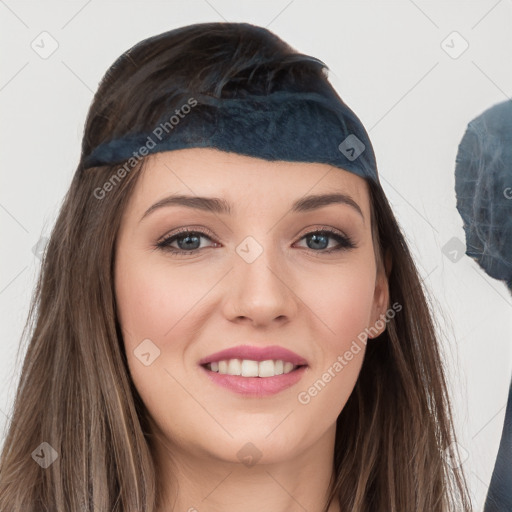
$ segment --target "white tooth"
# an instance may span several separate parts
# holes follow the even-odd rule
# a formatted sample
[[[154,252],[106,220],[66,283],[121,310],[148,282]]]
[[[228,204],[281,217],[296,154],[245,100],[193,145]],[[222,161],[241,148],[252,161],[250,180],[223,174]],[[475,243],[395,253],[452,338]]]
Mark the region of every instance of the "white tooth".
[[[245,377],[258,377],[259,370],[259,366],[257,361],[249,360],[243,360],[241,366],[241,375]]]
[[[259,369],[258,373],[259,377],[271,377],[275,375],[274,370],[274,361],[272,360],[267,360],[259,362]]]
[[[210,367],[211,371],[227,375],[240,375],[244,377],[262,377],[264,378],[289,373],[297,367],[292,363],[281,360],[267,360],[259,362],[252,360],[230,359],[210,363]]]
[[[294,367],[294,364],[290,362],[285,362],[284,364],[283,373],[286,374],[292,371]]]
[[[228,362],[228,366],[227,373],[230,375],[240,375],[241,373],[241,360],[237,359],[230,359]]]
[[[227,360],[223,360],[218,362],[218,369],[219,373],[223,374],[227,374],[228,366],[228,362]]]

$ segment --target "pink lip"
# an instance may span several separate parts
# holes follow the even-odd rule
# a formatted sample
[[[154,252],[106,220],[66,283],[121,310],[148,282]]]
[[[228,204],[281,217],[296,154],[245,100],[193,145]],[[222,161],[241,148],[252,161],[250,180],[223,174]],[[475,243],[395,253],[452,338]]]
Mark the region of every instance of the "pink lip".
[[[306,360],[294,352],[278,346],[259,347],[247,345],[238,346],[223,350],[202,358],[199,362],[200,365],[223,360],[236,359],[244,359],[257,361],[274,360],[281,360],[292,363],[299,366],[308,364]]]
[[[290,372],[272,377],[246,377],[221,374],[211,371],[204,367],[201,368],[212,382],[229,390],[247,397],[264,397],[278,393],[296,384],[302,377],[307,369],[307,366],[302,366]]]

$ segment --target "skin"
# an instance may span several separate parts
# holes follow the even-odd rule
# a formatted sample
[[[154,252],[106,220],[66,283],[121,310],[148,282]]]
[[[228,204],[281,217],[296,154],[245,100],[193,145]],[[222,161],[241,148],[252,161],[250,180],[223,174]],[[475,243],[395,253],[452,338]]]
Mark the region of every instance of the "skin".
[[[336,420],[354,388],[363,361],[365,345],[306,405],[296,398],[324,374],[365,328],[372,326],[387,309],[389,297],[387,272],[377,268],[371,234],[369,196],[365,180],[355,174],[321,163],[272,162],[208,148],[194,148],[151,155],[122,219],[116,249],[115,290],[130,374],[150,414],[152,441],[164,510],[224,512],[237,511],[322,511],[332,469]],[[307,371],[297,385],[265,398],[244,397],[212,383],[197,362],[206,355],[240,344],[279,345],[298,353],[308,361]],[[225,198],[233,206],[231,216],[178,206],[159,207],[140,220],[148,208],[170,194]],[[210,230],[212,234],[192,241],[194,254],[181,256],[154,247],[160,239],[184,228]],[[307,194],[348,193],[360,207],[363,217],[349,204],[332,204],[309,212],[291,213],[291,203]],[[329,253],[324,252],[340,245],[332,236],[316,243],[307,234],[327,227],[352,238],[357,247]],[[249,235],[264,248],[261,254],[252,264],[240,257],[235,248]],[[147,338],[161,351],[149,366],[143,365],[133,351]],[[261,457],[252,466],[242,463],[237,452],[246,453],[250,441]],[[183,237],[170,243],[177,251],[186,247]],[[339,512],[337,503],[328,512]]]

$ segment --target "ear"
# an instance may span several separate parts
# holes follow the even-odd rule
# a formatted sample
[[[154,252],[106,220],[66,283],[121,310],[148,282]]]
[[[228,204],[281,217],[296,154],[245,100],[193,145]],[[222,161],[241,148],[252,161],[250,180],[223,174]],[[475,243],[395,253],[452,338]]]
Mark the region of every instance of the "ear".
[[[388,248],[384,257],[384,261],[378,266],[376,279],[372,312],[371,326],[374,328],[369,330],[372,334],[377,329],[378,333],[368,335],[372,339],[378,337],[386,328],[385,314],[389,306],[389,278],[392,266],[392,259],[390,250]]]

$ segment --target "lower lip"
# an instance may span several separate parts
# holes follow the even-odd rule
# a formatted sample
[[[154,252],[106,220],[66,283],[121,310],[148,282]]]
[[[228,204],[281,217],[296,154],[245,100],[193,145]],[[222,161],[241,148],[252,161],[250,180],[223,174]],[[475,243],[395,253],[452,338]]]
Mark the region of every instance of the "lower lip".
[[[246,396],[263,397],[276,394],[296,384],[303,376],[307,366],[303,366],[291,372],[271,377],[246,377],[231,375],[221,374],[209,370],[201,366],[211,380],[216,384],[232,391]]]

